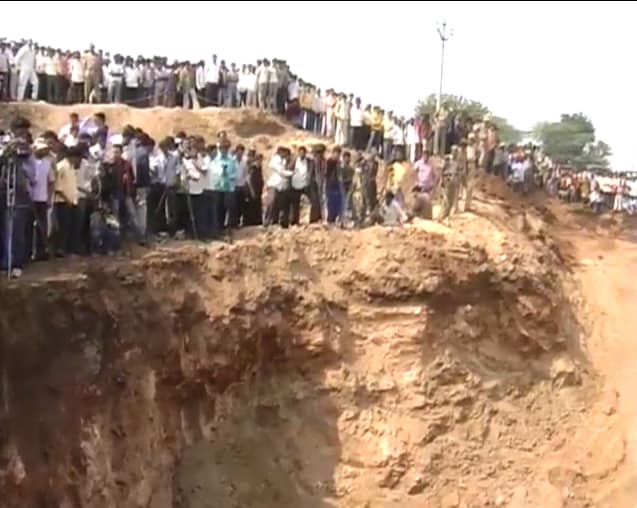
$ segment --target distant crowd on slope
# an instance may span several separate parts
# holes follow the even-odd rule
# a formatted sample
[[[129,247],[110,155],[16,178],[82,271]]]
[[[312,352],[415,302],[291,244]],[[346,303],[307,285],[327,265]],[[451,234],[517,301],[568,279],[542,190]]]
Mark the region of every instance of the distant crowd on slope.
[[[91,47],[82,53],[41,46],[31,41],[0,41],[0,100],[9,101],[39,100],[54,104],[100,103],[123,103],[137,107],[156,106],[194,108],[202,106],[249,107],[272,111],[286,117],[300,128],[327,137],[339,145],[357,150],[377,149],[386,161],[392,157],[394,147],[404,150],[407,157],[414,163],[426,147],[434,148],[434,136],[454,138],[455,119],[446,115],[438,116],[434,126],[428,115],[418,118],[397,117],[391,110],[369,104],[364,106],[360,98],[330,89],[323,90],[293,74],[285,60],[263,58],[252,64],[228,64],[213,54],[207,61],[192,62],[186,61],[169,63],[165,57],[150,58],[113,55]]]

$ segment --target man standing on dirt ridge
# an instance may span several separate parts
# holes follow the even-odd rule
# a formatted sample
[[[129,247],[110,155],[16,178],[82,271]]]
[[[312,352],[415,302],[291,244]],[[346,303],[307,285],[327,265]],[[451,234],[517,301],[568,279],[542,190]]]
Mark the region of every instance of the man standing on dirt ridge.
[[[458,146],[451,146],[451,154],[446,155],[442,172],[443,201],[439,219],[440,223],[448,218],[453,210],[457,209],[458,189],[458,180],[459,176],[458,171]]]
[[[84,101],[87,103],[92,102],[100,102],[100,85],[102,81],[102,64],[100,56],[95,51],[94,45],[91,44],[88,50],[83,53],[81,62],[84,73]]]
[[[220,68],[217,62],[217,55],[213,54],[211,60],[206,65],[205,71],[206,79],[206,106],[218,105],[219,78]]]

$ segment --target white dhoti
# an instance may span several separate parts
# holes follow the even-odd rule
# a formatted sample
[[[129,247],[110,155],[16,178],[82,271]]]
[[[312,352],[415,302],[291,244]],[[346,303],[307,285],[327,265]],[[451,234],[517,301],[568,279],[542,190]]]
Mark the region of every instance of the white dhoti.
[[[38,95],[38,91],[39,85],[37,76],[34,68],[20,68],[19,72],[18,83],[18,94],[17,101],[25,101],[25,94],[27,86],[30,82],[32,89],[31,95],[33,100],[37,100]]]

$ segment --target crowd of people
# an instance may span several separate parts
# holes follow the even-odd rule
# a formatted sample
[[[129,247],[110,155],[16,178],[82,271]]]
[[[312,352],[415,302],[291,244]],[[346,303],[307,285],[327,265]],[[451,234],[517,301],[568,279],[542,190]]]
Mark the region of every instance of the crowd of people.
[[[377,177],[381,161],[374,151],[364,154],[324,145],[280,147],[268,161],[253,149],[237,144],[232,146],[225,132],[218,133],[214,142],[182,132],[157,142],[140,129],[127,125],[120,134],[110,133],[103,112],[81,121],[77,114],[71,114],[69,121],[59,132],[46,131],[33,140],[27,119],[15,118],[8,133],[2,133],[5,144],[0,162],[0,227],[2,267],[18,277],[28,260],[45,260],[55,256],[112,254],[118,250],[124,237],[143,244],[165,237],[185,235],[198,240],[217,240],[238,227],[277,224],[284,228],[301,223],[301,198],[307,199],[310,223],[322,221],[343,226],[358,226],[372,222],[398,223],[407,219],[406,211],[389,190],[382,202],[378,202]]]
[[[110,133],[104,112],[82,120],[74,113],[60,132],[46,131],[34,140],[27,120],[17,117],[6,134],[0,169],[0,228],[2,267],[16,277],[29,260],[45,260],[53,256],[113,254],[126,236],[143,245],[163,237],[187,236],[206,241],[222,238],[238,227],[277,224],[284,228],[301,223],[302,200],[308,201],[306,223],[324,222],[354,228],[370,223],[401,224],[415,216],[433,219],[433,201],[439,196],[442,205],[438,218],[442,222],[458,211],[461,196],[466,210],[471,208],[474,182],[479,171],[501,176],[516,190],[523,193],[542,185],[555,194],[569,200],[586,199],[585,185],[576,185],[577,194],[570,189],[581,177],[568,179],[536,146],[505,146],[489,115],[477,119],[442,105],[435,114],[406,119],[376,106],[362,106],[360,98],[329,89],[324,93],[291,73],[285,61],[262,59],[256,65],[228,66],[213,55],[209,62],[167,64],[166,58],[130,58],[96,51],[93,47],[81,54],[45,48],[25,40],[22,44],[0,42],[0,96],[5,100],[39,99],[58,104],[82,102],[124,102],[135,106],[216,105],[263,108],[285,116],[300,128],[325,136],[325,143],[309,146],[279,147],[269,160],[252,148],[232,143],[223,131],[212,141],[183,132],[156,141],[140,129],[128,125],[118,134]],[[430,154],[441,156],[442,164],[436,169],[430,161]],[[562,194],[562,180],[569,181],[567,195]],[[591,184],[590,198],[594,204],[597,188]]]
[[[434,149],[444,156],[442,169],[436,170],[430,160],[430,148],[425,142],[414,165],[407,163],[404,145],[392,145],[388,162],[383,160],[385,153],[370,147],[362,151],[319,143],[311,146],[281,147],[267,160],[253,148],[231,143],[225,132],[219,132],[213,141],[181,132],[157,141],[138,128],[128,125],[119,133],[110,133],[104,112],[82,120],[73,112],[68,123],[57,132],[47,130],[34,140],[27,119],[16,118],[3,138],[7,142],[1,159],[0,196],[5,204],[11,188],[14,206],[1,206],[2,267],[18,277],[28,260],[44,260],[54,256],[112,254],[119,249],[123,236],[142,244],[163,237],[185,236],[206,241],[221,239],[237,227],[278,225],[284,228],[302,223],[302,199],[306,200],[308,215],[303,222],[324,222],[347,228],[376,223],[399,225],[416,216],[433,219],[433,200],[438,192],[443,202],[440,220],[445,220],[459,208],[459,197],[464,194],[464,210],[471,208],[473,182],[479,169],[489,172],[501,171],[496,153],[498,146],[497,133],[487,117],[468,125],[470,131],[456,144],[451,144],[452,136],[433,137]],[[12,161],[18,168],[16,181],[7,186]],[[5,227],[12,224],[11,234]]]
[[[550,195],[568,203],[579,203],[587,205],[597,213],[605,211],[625,212],[633,216],[637,211],[637,175],[633,173],[613,173],[604,169],[593,169],[580,171],[571,166],[556,165],[544,174],[544,184],[547,191]]]
[[[338,145],[360,151],[375,149],[386,161],[392,158],[394,147],[403,150],[407,158],[415,162],[427,146],[432,146],[435,138],[441,141],[461,138],[458,133],[466,119],[450,115],[443,110],[434,120],[425,115],[419,118],[405,118],[379,106],[363,105],[360,97],[330,89],[323,90],[294,74],[285,60],[261,58],[253,64],[228,64],[214,54],[208,60],[168,62],[166,57],[123,56],[98,50],[91,46],[83,52],[43,46],[31,41],[0,41],[0,101],[42,100],[52,104],[102,103],[123,103],[137,107],[156,106],[194,108],[202,106],[247,107],[265,109],[285,116],[299,128],[325,136]]]

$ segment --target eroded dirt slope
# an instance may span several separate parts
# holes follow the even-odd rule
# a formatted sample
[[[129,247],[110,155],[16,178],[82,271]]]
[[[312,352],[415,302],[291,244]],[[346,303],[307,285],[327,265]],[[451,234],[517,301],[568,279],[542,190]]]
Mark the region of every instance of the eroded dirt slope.
[[[0,290],[2,353],[4,371],[0,487],[5,507],[256,507],[589,506],[592,498],[584,480],[549,465],[545,458],[559,454],[591,409],[587,406],[599,386],[582,350],[583,325],[578,322],[575,305],[566,295],[564,266],[539,214],[509,209],[493,198],[480,204],[480,215],[465,214],[454,220],[454,230],[426,222],[400,230],[376,228],[357,232],[312,228],[256,234],[244,231],[233,245],[168,247],[133,259],[66,265],[47,277],[30,278]]]

